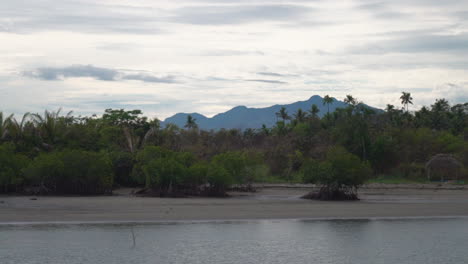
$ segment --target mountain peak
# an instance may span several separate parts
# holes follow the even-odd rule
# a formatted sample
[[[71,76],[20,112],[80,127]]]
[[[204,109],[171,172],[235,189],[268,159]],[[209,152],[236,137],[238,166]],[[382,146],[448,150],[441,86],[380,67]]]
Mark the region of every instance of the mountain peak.
[[[322,100],[324,99],[320,96],[318,95],[314,95],[310,97],[308,101],[311,101]]]
[[[328,106],[331,112],[335,111],[338,108],[346,107],[345,103],[334,98],[332,104],[325,106],[323,103],[323,98],[315,94],[306,101],[300,101],[289,104],[279,105],[275,105],[264,108],[249,108],[245,106],[237,106],[223,113],[219,113],[211,118],[208,118],[200,114],[196,113],[189,114],[185,113],[179,113],[166,119],[162,123],[163,125],[171,123],[183,128],[187,120],[187,116],[190,115],[195,118],[199,128],[206,130],[214,129],[215,130],[223,128],[228,129],[244,129],[251,128],[256,129],[261,128],[264,123],[267,127],[271,127],[275,125],[277,121],[276,114],[279,110],[280,107],[285,107],[288,113],[291,115],[299,109],[306,111],[311,108],[312,104],[316,104],[320,111],[319,116],[325,115],[328,111]]]

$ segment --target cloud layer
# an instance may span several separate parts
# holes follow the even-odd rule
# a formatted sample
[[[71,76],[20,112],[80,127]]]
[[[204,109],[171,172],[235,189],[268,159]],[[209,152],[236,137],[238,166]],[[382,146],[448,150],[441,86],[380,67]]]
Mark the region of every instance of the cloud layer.
[[[96,80],[107,81],[135,80],[144,82],[157,83],[174,83],[175,79],[171,76],[159,77],[143,73],[135,73],[129,74],[116,70],[108,68],[96,67],[92,65],[71,65],[73,66],[61,67],[40,67],[31,71],[26,71],[22,74],[29,77],[50,81],[63,80],[67,78],[76,78],[85,77],[92,78]]]
[[[339,98],[351,94],[373,106],[384,107],[388,103],[398,105],[401,90],[413,93],[414,108],[433,103],[437,98],[446,97],[451,103],[466,102],[468,91],[468,2],[452,0],[352,0],[348,1],[330,0],[182,0],[178,1],[160,0],[129,1],[125,0],[69,0],[65,1],[43,0],[3,0],[0,12],[0,111],[19,113],[62,107],[80,114],[99,113],[110,107],[139,108],[152,117],[164,118],[177,112],[200,112],[207,115],[212,115],[238,105],[258,107],[307,99],[314,94],[329,95]]]

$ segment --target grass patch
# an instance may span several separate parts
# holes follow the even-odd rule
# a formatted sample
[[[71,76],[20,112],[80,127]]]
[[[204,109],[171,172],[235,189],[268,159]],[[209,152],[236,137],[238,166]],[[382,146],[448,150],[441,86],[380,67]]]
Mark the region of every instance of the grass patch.
[[[366,184],[376,183],[387,184],[416,184],[427,183],[431,183],[431,182],[424,178],[418,178],[410,179],[395,175],[380,175],[375,178],[370,179],[366,181]]]

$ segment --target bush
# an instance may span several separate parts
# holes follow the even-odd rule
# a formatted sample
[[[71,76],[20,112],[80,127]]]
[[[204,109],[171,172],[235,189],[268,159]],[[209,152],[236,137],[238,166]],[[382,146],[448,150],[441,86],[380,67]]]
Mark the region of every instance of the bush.
[[[209,185],[208,194],[216,196],[225,196],[227,188],[232,184],[233,184],[234,180],[228,170],[221,166],[215,162],[212,162],[208,168],[207,173],[207,181]]]
[[[23,184],[24,178],[22,171],[23,168],[26,167],[30,160],[25,156],[20,154],[16,154],[14,150],[14,146],[9,144],[0,145],[0,192],[18,191],[18,188]]]
[[[111,159],[114,176],[114,182],[116,185],[129,186],[134,186],[138,183],[131,176],[135,161],[134,154],[127,152],[110,152],[109,155],[110,159]]]
[[[145,187],[152,190],[152,195],[163,196],[179,196],[187,194],[193,194],[197,193],[200,184],[200,179],[205,177],[201,175],[201,169],[196,167],[192,168],[196,160],[193,154],[186,152],[175,152],[160,147],[148,146],[138,153],[136,158],[137,162],[131,175],[140,183],[144,183]]]
[[[218,154],[212,158],[212,163],[225,169],[229,175],[232,180],[234,184],[243,185],[247,185],[249,186],[257,179],[264,176],[264,165],[261,157],[254,153],[232,152],[225,152],[227,153]]]
[[[36,157],[24,171],[28,184],[32,186],[37,186],[41,187],[41,192],[64,194],[93,194],[112,193],[113,180],[112,165],[111,161],[106,153],[101,153],[73,150],[70,151],[65,151],[49,153],[43,153]]]
[[[173,157],[163,157],[151,161],[147,164],[143,165],[143,170],[145,174],[146,180],[146,188],[156,188],[164,192],[170,192],[174,189],[178,189],[183,181],[183,177],[187,174],[186,173],[187,168]]]
[[[304,178],[307,182],[316,183],[321,185],[320,191],[309,195],[305,198],[313,198],[326,200],[357,199],[357,188],[364,183],[367,178],[371,175],[371,170],[369,165],[367,162],[363,162],[356,156],[348,152],[343,147],[334,147],[328,151],[326,161],[322,162],[312,161],[307,162],[303,169]]]

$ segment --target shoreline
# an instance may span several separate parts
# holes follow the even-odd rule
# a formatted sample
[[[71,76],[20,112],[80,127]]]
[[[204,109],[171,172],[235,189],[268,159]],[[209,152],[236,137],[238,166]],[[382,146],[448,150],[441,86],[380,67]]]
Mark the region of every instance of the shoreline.
[[[266,220],[348,220],[435,218],[463,218],[468,217],[468,189],[417,189],[393,188],[389,189],[375,188],[364,188],[359,191],[361,201],[319,201],[299,199],[300,196],[312,189],[300,187],[293,188],[275,187],[260,188],[256,193],[231,193],[231,198],[166,198],[136,197],[130,195],[131,189],[119,189],[114,196],[44,196],[0,196],[0,225],[16,224],[20,225],[35,224],[97,224],[101,223],[116,224],[149,223],[169,223],[253,221]],[[38,198],[30,201],[31,197]]]
[[[462,219],[468,219],[468,215],[460,215],[458,216],[411,216],[389,217],[330,217],[308,218],[281,218],[273,219],[269,218],[261,219],[217,219],[195,220],[157,220],[139,221],[135,220],[125,221],[55,221],[33,222],[0,222],[0,227],[9,226],[61,226],[74,225],[78,226],[83,225],[123,225],[121,226],[130,225],[166,225],[189,224],[203,224],[207,223],[228,224],[247,223],[264,222],[262,221],[271,222],[291,221],[296,222],[335,221],[387,221],[410,220],[439,220]]]

